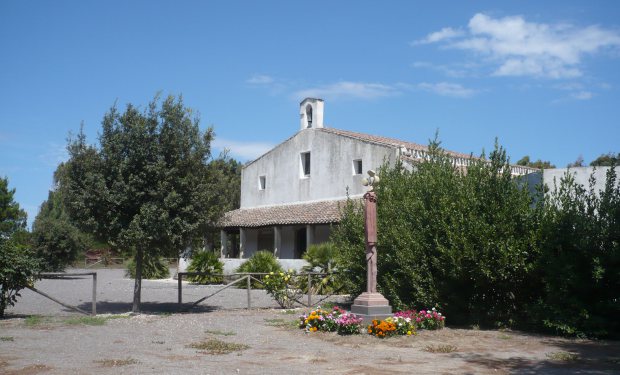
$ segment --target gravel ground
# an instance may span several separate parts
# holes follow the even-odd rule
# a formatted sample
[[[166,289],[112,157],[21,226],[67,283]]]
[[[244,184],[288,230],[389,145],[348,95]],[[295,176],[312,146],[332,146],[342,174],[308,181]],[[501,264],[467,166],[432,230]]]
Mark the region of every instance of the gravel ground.
[[[122,313],[131,311],[133,296],[134,280],[126,277],[124,269],[100,269],[96,270],[70,269],[66,273],[97,272],[97,313]],[[70,305],[76,306],[89,312],[91,308],[92,284],[92,276],[81,276],[68,279],[40,280],[34,285],[37,289]],[[177,281],[171,278],[162,280],[143,280],[141,296],[143,312],[151,313],[176,312],[178,307],[177,302]],[[36,293],[26,289],[21,292],[22,296],[16,305],[8,309],[8,313],[26,315],[72,315],[77,314],[72,310],[64,307]],[[196,307],[191,311],[209,311],[221,309],[247,308],[247,291],[235,288],[230,288],[210,298]],[[218,290],[219,286],[194,285],[184,281],[182,286],[184,307],[188,307],[193,302]],[[251,295],[252,307],[266,308],[279,306],[263,290],[252,290]]]
[[[383,340],[364,335],[346,337],[328,333],[307,334],[295,327],[296,318],[303,310],[289,311],[274,309],[275,305],[263,292],[252,291],[253,309],[238,309],[245,306],[246,295],[244,290],[227,290],[200,309],[187,313],[169,313],[176,309],[176,281],[144,281],[143,288],[144,313],[139,315],[119,314],[131,308],[132,281],[124,278],[122,270],[99,270],[98,310],[105,313],[93,319],[69,311],[34,294],[24,292],[17,305],[9,310],[7,318],[0,321],[0,374],[285,374],[296,373],[375,374],[398,373],[441,374],[566,374],[620,374],[620,342],[573,340],[516,332],[455,329],[447,328],[441,331],[421,332],[417,336],[392,338]],[[37,283],[37,287],[68,302],[88,308],[90,304],[90,280],[48,280]],[[213,288],[184,285],[184,301],[194,301],[209,293]],[[226,354],[214,353],[232,344],[246,345]],[[213,347],[191,347],[210,342]]]

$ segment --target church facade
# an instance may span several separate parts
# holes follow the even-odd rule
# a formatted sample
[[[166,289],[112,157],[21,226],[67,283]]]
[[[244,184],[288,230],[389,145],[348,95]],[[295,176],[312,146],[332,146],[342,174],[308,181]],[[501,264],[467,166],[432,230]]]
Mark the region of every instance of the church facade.
[[[241,208],[226,213],[220,223],[221,233],[221,258],[248,258],[261,249],[271,251],[285,264],[294,266],[295,260],[300,258],[308,246],[328,241],[332,225],[340,221],[340,208],[348,196],[352,198],[361,198],[365,190],[361,183],[368,169],[376,170],[385,163],[392,165],[398,160],[412,161],[425,159],[427,147],[420,144],[326,127],[323,122],[324,104],[322,99],[307,98],[300,103],[300,128],[293,136],[242,168],[241,181]],[[448,151],[457,167],[466,168],[470,155]],[[538,170],[529,167],[513,166],[512,173],[516,175],[524,175]]]

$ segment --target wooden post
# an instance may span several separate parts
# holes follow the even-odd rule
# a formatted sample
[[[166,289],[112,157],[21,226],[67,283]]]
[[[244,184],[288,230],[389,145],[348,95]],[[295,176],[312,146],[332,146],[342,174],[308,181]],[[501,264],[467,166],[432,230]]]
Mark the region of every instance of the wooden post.
[[[251,276],[249,275],[248,274],[246,278],[247,286],[247,308],[250,309],[251,307]]]
[[[92,310],[91,312],[92,316],[96,316],[97,312],[96,311],[96,304],[97,296],[96,298],[97,282],[97,274],[95,271],[92,275]]]
[[[312,282],[311,273],[308,273],[308,293],[307,300],[308,298],[308,307],[311,307],[312,304],[311,299],[311,289],[312,285],[311,284]]]
[[[183,273],[179,273],[177,274],[178,284],[178,302],[179,308],[181,307],[182,303],[182,281]]]

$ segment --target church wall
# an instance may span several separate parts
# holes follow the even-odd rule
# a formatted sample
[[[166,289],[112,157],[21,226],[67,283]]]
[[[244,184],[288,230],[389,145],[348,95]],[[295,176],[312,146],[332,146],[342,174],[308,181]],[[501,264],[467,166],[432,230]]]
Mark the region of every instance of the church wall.
[[[378,145],[313,129],[300,130],[296,135],[245,167],[242,171],[241,186],[241,208],[253,207],[331,199],[341,199],[346,197],[347,187],[351,196],[359,196],[365,192],[365,188],[360,184],[368,169],[377,169],[386,161],[392,163],[396,160],[398,150],[391,147]],[[305,178],[302,174],[301,152],[311,152],[310,176]],[[353,175],[353,162],[361,158],[363,174]],[[260,190],[260,176],[265,176],[265,190]]]

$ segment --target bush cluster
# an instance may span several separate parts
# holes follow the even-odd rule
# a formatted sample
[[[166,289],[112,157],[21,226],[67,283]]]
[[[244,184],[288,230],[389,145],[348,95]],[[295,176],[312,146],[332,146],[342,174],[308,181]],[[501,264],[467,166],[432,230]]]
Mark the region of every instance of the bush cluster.
[[[161,257],[153,256],[145,256],[143,260],[142,269],[142,279],[165,279],[170,277],[169,265],[165,259]],[[127,265],[126,275],[131,278],[135,278],[136,272],[136,266],[135,259],[131,258]]]
[[[541,188],[533,195],[523,180],[511,176],[509,161],[503,148],[496,146],[487,158],[471,158],[466,172],[455,168],[451,158],[434,141],[429,147],[429,157],[411,169],[402,164],[380,169],[381,183],[375,189],[378,196],[378,288],[398,310],[433,305],[438,301],[454,323],[487,326],[515,326],[554,330],[559,333],[618,337],[620,333],[618,320],[620,280],[620,193],[614,168],[609,169],[605,190],[597,195],[590,189],[581,188],[568,174],[559,183],[558,188],[544,195]],[[344,218],[333,232],[331,239],[339,250],[335,256],[344,276],[341,281],[352,295],[357,295],[365,288],[366,270],[362,204],[350,199],[343,209]]]
[[[246,261],[239,266],[236,271],[238,273],[268,273],[272,272],[277,273],[283,272],[283,270],[277,259],[272,252],[266,250],[262,250],[257,252]],[[256,281],[252,280],[251,287],[257,289],[263,289],[263,284]]]
[[[193,254],[189,265],[187,268],[187,272],[200,272],[209,273],[209,275],[191,276],[187,277],[189,281],[201,284],[215,284],[222,283],[223,279],[222,275],[224,271],[224,265],[220,260],[217,254],[211,251],[201,251]]]

